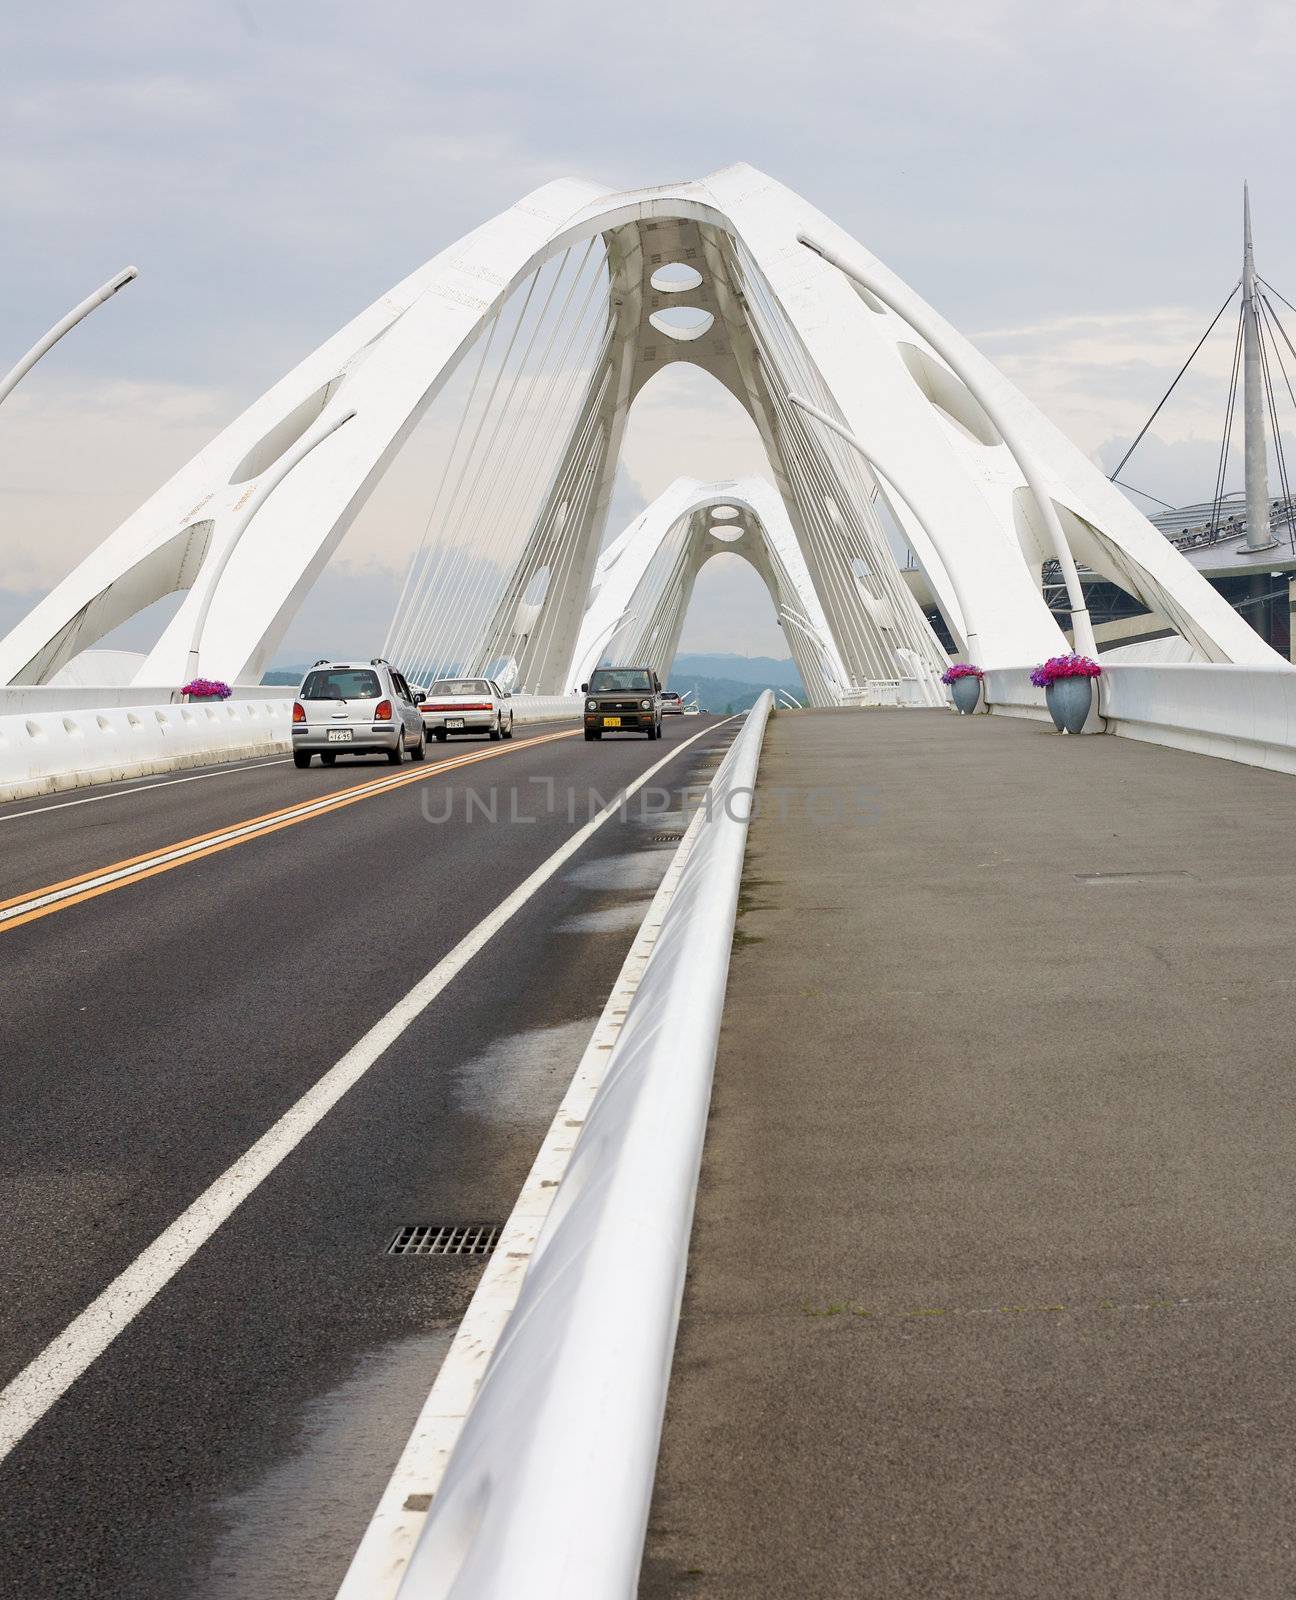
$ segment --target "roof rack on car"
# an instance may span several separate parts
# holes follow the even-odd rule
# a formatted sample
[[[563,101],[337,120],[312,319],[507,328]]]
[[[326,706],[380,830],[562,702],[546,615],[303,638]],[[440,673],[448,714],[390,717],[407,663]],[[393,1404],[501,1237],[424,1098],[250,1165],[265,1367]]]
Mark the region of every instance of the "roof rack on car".
[[[380,665],[390,665],[386,658],[371,658],[370,664],[375,666]]]
[[[312,669],[324,665],[328,664],[328,658],[320,658],[314,663]]]

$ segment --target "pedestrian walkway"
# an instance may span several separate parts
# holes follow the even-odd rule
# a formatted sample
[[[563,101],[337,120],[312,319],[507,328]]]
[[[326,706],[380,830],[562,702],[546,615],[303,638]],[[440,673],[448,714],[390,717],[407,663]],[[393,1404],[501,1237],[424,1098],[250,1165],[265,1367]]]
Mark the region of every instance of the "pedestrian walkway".
[[[1287,1597],[1296,1592],[1295,1088],[1296,984],[1289,944],[1296,890],[1296,779],[1113,737],[1063,738],[1038,723],[924,711],[781,713],[767,735],[720,1053],[641,1596],[756,1597]]]

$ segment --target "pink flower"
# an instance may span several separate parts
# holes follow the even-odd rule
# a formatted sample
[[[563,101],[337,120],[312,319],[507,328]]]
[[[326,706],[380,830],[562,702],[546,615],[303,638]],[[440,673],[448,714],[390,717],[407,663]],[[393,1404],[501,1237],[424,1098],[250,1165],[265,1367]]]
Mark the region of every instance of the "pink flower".
[[[1031,681],[1034,686],[1045,689],[1052,683],[1062,679],[1075,677],[1098,678],[1102,673],[1102,667],[1091,658],[1074,654],[1053,657],[1031,671]]]

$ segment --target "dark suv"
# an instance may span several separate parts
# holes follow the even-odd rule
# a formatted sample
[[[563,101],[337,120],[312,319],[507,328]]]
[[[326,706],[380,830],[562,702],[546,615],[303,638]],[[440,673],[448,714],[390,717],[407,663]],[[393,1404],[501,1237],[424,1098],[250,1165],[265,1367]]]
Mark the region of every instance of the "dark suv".
[[[601,667],[594,671],[589,682],[580,686],[586,697],[584,712],[584,732],[586,741],[600,739],[605,732],[644,732],[649,739],[660,739],[662,710],[660,681],[651,666]]]

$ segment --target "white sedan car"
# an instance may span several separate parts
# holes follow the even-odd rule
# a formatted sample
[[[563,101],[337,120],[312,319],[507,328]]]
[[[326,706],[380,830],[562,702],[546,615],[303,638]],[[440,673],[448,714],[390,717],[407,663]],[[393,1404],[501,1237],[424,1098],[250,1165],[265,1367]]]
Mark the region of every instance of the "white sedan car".
[[[419,706],[426,734],[441,742],[452,734],[485,733],[492,741],[513,738],[513,714],[507,703],[509,696],[492,680],[481,678],[440,679],[431,684],[420,699]]]

